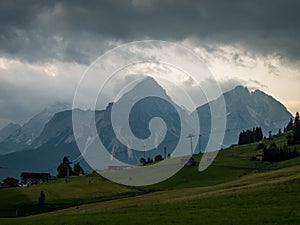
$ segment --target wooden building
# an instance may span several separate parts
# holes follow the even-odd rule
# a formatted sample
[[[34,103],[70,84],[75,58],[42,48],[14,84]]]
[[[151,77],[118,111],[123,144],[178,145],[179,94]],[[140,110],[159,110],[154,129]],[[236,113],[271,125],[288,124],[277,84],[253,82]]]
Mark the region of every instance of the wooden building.
[[[51,180],[51,176],[50,173],[34,173],[24,172],[20,175],[21,179],[21,184],[24,185],[33,185],[42,183]]]

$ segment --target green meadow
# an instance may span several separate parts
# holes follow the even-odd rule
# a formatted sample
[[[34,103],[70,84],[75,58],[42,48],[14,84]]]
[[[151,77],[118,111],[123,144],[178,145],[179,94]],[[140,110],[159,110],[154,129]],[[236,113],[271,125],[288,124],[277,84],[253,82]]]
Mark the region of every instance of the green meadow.
[[[0,209],[17,209],[19,216],[15,218],[0,218],[0,224],[37,224],[41,225],[86,224],[201,224],[291,224],[300,224],[300,157],[276,163],[271,163],[253,160],[253,156],[263,150],[256,150],[257,143],[230,148],[220,151],[212,165],[205,171],[199,172],[197,167],[185,167],[175,175],[167,180],[154,185],[142,187],[131,187],[115,184],[95,174],[73,178],[67,183],[62,179],[34,186],[5,189],[0,189]],[[38,199],[41,189],[46,193],[46,204],[41,210],[38,205]],[[274,138],[277,145],[283,145],[286,141],[285,134]],[[201,160],[201,155],[193,156],[197,161]],[[265,139],[267,145],[271,142]],[[296,145],[298,151],[300,146]]]

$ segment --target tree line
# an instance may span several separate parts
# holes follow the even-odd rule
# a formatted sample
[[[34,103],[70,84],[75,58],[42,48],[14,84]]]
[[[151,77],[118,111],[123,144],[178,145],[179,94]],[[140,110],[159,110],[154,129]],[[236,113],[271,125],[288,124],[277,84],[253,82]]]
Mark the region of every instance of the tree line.
[[[285,144],[283,147],[279,147],[274,143],[276,142],[271,142],[270,146],[268,147],[265,146],[263,150],[263,156],[262,160],[264,161],[273,162],[279,162],[281,161],[290,159],[295,158],[299,156],[299,154],[296,148],[293,149],[293,150]]]
[[[163,160],[165,159],[161,156],[163,155],[158,154],[160,155],[157,155],[153,158],[155,159],[151,159],[149,156],[147,159],[147,161],[144,157],[140,158],[140,162],[144,167],[147,163],[148,164],[155,162],[158,162]],[[170,156],[170,154],[168,154],[167,157],[168,159]]]
[[[254,143],[262,140],[263,138],[263,133],[261,128],[260,127],[256,127],[251,130],[249,129],[245,131],[244,129],[239,135],[238,144],[238,145]]]
[[[272,143],[268,147],[264,146],[263,151],[263,156],[262,160],[264,161],[273,162],[277,162],[290,159],[295,158],[299,156],[299,154],[295,146],[293,149],[290,146],[300,143],[300,128],[299,113],[297,112],[295,117],[293,121],[292,117],[289,122],[285,128],[284,127],[284,132],[291,132],[287,134],[287,143],[282,146],[277,146],[275,142],[270,142]]]
[[[300,126],[299,113],[297,112],[295,117],[294,120],[294,122],[292,118],[291,118],[288,124],[284,129],[285,132],[292,131],[292,133],[288,134],[287,137],[287,142],[288,146],[294,145],[300,143]]]

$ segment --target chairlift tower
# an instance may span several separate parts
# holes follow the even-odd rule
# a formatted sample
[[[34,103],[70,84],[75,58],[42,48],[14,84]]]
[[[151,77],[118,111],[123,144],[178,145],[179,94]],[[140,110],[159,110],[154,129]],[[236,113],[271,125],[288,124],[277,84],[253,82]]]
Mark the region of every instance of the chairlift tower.
[[[192,140],[194,136],[195,138],[195,135],[191,133],[192,134],[190,134],[185,138],[189,138],[190,140],[191,156],[192,154],[193,156],[193,144]]]

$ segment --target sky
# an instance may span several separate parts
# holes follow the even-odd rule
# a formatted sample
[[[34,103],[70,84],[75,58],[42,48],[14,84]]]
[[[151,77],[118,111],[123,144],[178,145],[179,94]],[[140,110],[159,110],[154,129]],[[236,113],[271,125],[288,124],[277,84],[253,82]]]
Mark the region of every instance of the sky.
[[[196,54],[203,59],[219,83],[223,91],[227,91],[238,85],[246,85],[250,90],[259,89],[274,97],[285,105],[292,114],[300,109],[300,43],[300,2],[287,0],[260,1],[232,0],[223,1],[211,0],[190,0],[185,1],[163,0],[128,0],[118,1],[114,0],[92,1],[0,1],[0,128],[10,122],[22,124],[44,108],[57,102],[72,102],[76,88],[81,77],[92,62],[107,51],[125,43],[144,40],[161,40],[177,43],[190,49]],[[183,89],[188,89],[190,84],[186,81],[181,84]],[[122,80],[117,84],[122,86]]]

